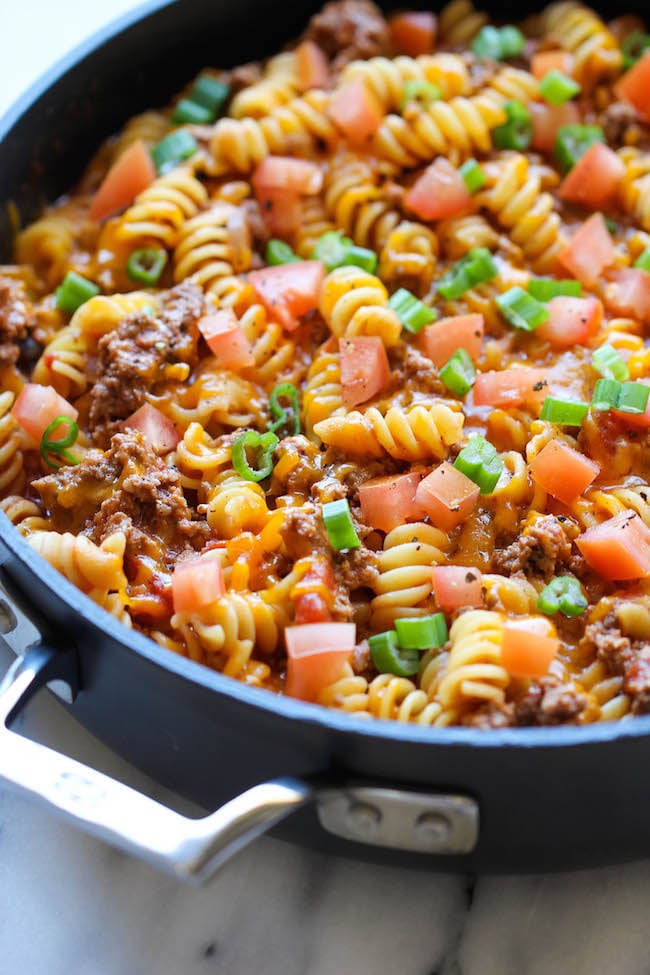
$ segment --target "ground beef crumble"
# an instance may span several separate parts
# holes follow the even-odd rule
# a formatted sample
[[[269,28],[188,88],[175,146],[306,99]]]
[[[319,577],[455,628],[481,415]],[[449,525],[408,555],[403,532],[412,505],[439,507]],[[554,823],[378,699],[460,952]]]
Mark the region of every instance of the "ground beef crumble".
[[[564,683],[558,678],[549,675],[531,683],[526,695],[515,703],[515,724],[527,726],[546,726],[577,722],[588,707],[589,699],[587,694],[572,683]]]
[[[89,375],[93,385],[90,391],[89,425],[95,442],[104,448],[121,423],[144,403],[148,392],[155,392],[156,385],[165,379],[165,366],[182,362],[193,366],[197,363],[198,321],[204,310],[204,296],[195,284],[185,282],[162,295],[163,309],[156,319],[141,311],[124,319],[118,327],[99,339],[97,357],[89,365]]]
[[[19,358],[21,353],[20,342],[26,339],[34,317],[32,308],[25,294],[25,289],[22,282],[0,275],[0,367],[14,364]]]
[[[318,44],[333,61],[334,70],[339,70],[352,60],[364,59],[387,54],[389,49],[389,31],[387,23],[379,8],[369,0],[336,0],[325,5],[322,10],[312,18],[303,37]]]
[[[554,515],[544,515],[528,525],[517,539],[503,550],[495,552],[493,559],[493,569],[508,576],[522,571],[526,576],[536,576],[548,581],[562,570],[572,567],[573,551],[569,532],[570,526],[567,520],[562,521]]]

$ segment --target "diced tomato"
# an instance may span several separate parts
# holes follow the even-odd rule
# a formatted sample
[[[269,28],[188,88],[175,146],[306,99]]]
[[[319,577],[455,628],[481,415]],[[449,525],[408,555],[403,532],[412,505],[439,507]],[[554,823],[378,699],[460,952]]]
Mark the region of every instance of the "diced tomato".
[[[563,126],[579,122],[579,111],[575,102],[568,101],[556,107],[545,103],[532,102],[528,104],[533,128],[532,147],[540,151],[552,151],[555,145],[558,130]]]
[[[577,545],[591,567],[604,578],[610,580],[623,580],[649,577],[650,573],[650,531],[637,513],[630,511],[626,511],[587,531],[576,539]]]
[[[380,337],[373,336],[362,336],[349,339],[342,338],[339,342],[340,354],[340,373],[344,406],[355,406],[370,399],[387,386],[390,376],[390,368],[384,345]]]
[[[265,268],[248,274],[248,280],[267,309],[272,320],[277,321],[288,331],[293,331],[300,323],[299,319],[317,307],[320,291],[325,275],[325,265],[319,261],[305,261]]]
[[[389,27],[392,44],[396,51],[412,57],[416,57],[432,52],[435,41],[437,24],[435,15],[429,11],[411,11],[394,15],[389,20]]]
[[[615,196],[625,172],[625,165],[616,153],[606,145],[599,142],[593,144],[578,160],[564,179],[558,191],[560,198],[576,203],[590,209],[600,209],[607,206]]]
[[[290,157],[274,156],[267,156],[258,164],[251,181],[256,193],[272,190],[279,190],[299,195],[314,195],[320,192],[323,184],[323,173],[320,167],[315,163]]]
[[[612,239],[608,230],[602,214],[598,212],[593,214],[579,229],[574,235],[569,244],[564,247],[558,256],[560,261],[571,273],[577,279],[587,286],[592,286],[596,284],[603,270],[613,264],[615,257],[615,251]]]
[[[225,586],[220,561],[214,554],[208,553],[197,558],[193,558],[176,564],[172,577],[172,592],[174,613],[193,613],[212,603],[225,593]]]
[[[536,335],[550,343],[554,348],[563,349],[577,344],[584,345],[596,334],[602,322],[603,314],[602,302],[594,297],[580,298],[565,296],[559,296],[549,300],[548,307],[550,317],[536,328]]]
[[[438,369],[442,368],[459,348],[464,348],[474,361],[479,357],[484,333],[484,319],[482,314],[470,314],[445,318],[426,327],[419,335],[419,344],[423,353],[432,360]]]
[[[555,50],[539,51],[533,55],[531,62],[531,72],[536,79],[541,80],[552,70],[556,70],[561,72],[566,75],[571,76],[574,66],[574,59],[570,53],[560,49]]]
[[[256,195],[264,223],[268,232],[272,237],[289,238],[298,230],[301,224],[303,213],[302,202],[299,195],[278,189],[266,189],[262,191],[258,191]]]
[[[223,368],[235,370],[255,365],[255,358],[251,344],[246,337],[236,316],[231,309],[222,309],[201,318],[198,323],[199,330],[213,353]]]
[[[424,509],[415,500],[416,491],[421,479],[421,473],[414,471],[406,474],[385,476],[368,480],[358,489],[363,521],[374,528],[386,532],[411,520],[417,520],[425,515]]]
[[[122,423],[122,429],[131,429],[141,432],[156,452],[162,455],[168,453],[175,448],[181,438],[179,432],[172,421],[152,405],[146,403]]]
[[[508,620],[504,627],[501,651],[501,661],[504,668],[513,676],[528,677],[541,677],[546,674],[551,663],[559,649],[559,641],[554,627],[551,621],[542,617],[533,617],[515,620]]]
[[[287,672],[286,693],[290,696],[309,701],[315,701],[322,690],[330,684],[337,680],[355,645],[356,639],[356,624],[328,622],[304,624],[285,628],[285,639],[287,651]]]
[[[332,565],[325,557],[315,562],[292,591],[292,596],[295,602],[295,623],[299,624],[327,622],[332,619],[330,607],[334,598],[334,591],[336,583]]]
[[[535,406],[541,404],[547,393],[547,384],[548,370],[529,367],[522,367],[484,373],[477,375],[473,391],[474,405],[482,406],[511,407],[521,405]]]
[[[90,220],[102,221],[131,204],[137,195],[147,188],[156,179],[156,171],[150,155],[142,140],[137,140],[123,152],[109,170],[94,197],[89,212]]]
[[[27,383],[20,392],[12,408],[11,413],[20,426],[36,441],[40,442],[44,432],[51,423],[61,415],[76,421],[79,415],[78,410],[63,397],[57,393],[53,387]],[[63,439],[68,432],[67,425],[62,424],[59,439]]]
[[[380,106],[375,96],[361,79],[357,79],[344,84],[331,96],[327,110],[330,117],[352,145],[361,146],[373,136],[381,124],[383,114]]]
[[[529,464],[530,472],[533,480],[554,497],[568,505],[582,494],[600,473],[599,465],[561,441],[552,440],[542,448]]]
[[[416,491],[415,499],[427,512],[433,524],[445,531],[450,531],[466,520],[476,506],[480,492],[479,487],[466,475],[447,462],[443,462],[439,466],[420,482]]]
[[[322,48],[313,42],[308,40],[301,43],[295,50],[297,64],[298,86],[302,93],[314,88],[327,89],[331,86],[331,77],[328,60]]]
[[[605,288],[605,298],[608,309],[617,315],[628,316],[650,325],[650,274],[641,268],[628,268],[611,274],[612,283]]]
[[[480,571],[472,567],[449,565],[443,566],[439,565],[432,568],[433,588],[436,601],[440,609],[446,612],[451,612],[460,608],[480,608],[483,604],[482,576]]]
[[[615,92],[618,98],[629,103],[643,120],[650,121],[650,52],[646,52],[623,76],[615,86]]]
[[[472,203],[472,197],[460,172],[445,157],[438,157],[421,175],[405,195],[403,203],[422,219],[426,221],[451,218],[465,212]]]

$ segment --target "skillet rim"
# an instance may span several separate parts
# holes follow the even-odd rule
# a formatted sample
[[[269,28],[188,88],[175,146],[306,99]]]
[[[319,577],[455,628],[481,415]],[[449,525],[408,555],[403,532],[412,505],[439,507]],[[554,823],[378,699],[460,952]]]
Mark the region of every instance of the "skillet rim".
[[[485,730],[455,726],[436,728],[380,719],[356,721],[344,712],[291,698],[262,688],[253,687],[167,650],[145,634],[129,629],[78,589],[31,548],[5,515],[0,511],[0,552],[3,547],[76,615],[101,630],[124,649],[137,654],[156,667],[246,706],[293,723],[314,726],[326,731],[418,746],[493,749],[583,748],[650,736],[650,715],[580,726],[493,729]],[[92,33],[60,58],[37,78],[9,107],[0,118],[0,145],[24,115],[71,70],[127,29],[169,7],[182,6],[184,0],[146,0]],[[9,559],[0,565],[13,580]]]

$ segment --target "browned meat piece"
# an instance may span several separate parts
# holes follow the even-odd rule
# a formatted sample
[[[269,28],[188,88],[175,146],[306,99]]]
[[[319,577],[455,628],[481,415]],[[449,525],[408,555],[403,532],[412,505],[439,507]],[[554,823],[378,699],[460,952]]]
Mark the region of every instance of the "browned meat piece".
[[[260,81],[262,77],[262,70],[260,62],[248,62],[244,64],[236,67],[230,72],[230,82],[233,93],[237,92]]]
[[[491,702],[471,712],[463,718],[462,723],[466,726],[477,728],[483,730],[512,726],[514,723],[514,704],[507,702],[500,706]]]
[[[587,694],[572,683],[564,683],[554,676],[548,676],[532,683],[526,695],[515,704],[515,724],[529,726],[533,725],[544,726],[577,722],[588,706],[589,700]]]
[[[299,507],[287,509],[283,526],[280,530],[284,542],[288,557],[293,561],[303,558],[315,552],[319,552],[329,555],[331,551],[331,546],[324,527],[319,506],[309,503]]]
[[[333,61],[333,66],[337,71],[353,60],[369,58],[387,54],[389,47],[389,32],[387,22],[378,7],[369,0],[336,0],[325,5],[321,11],[312,18],[306,31],[304,37],[317,43]]]
[[[365,676],[370,670],[372,662],[368,640],[364,640],[356,645],[353,651],[350,661],[351,666],[355,674]]]
[[[633,145],[644,150],[648,148],[650,141],[650,128],[641,122],[634,109],[624,102],[616,101],[609,105],[600,115],[598,121],[604,132],[607,144],[615,148],[627,145]]]
[[[93,385],[90,392],[89,424],[96,444],[105,447],[122,422],[145,402],[145,393],[155,391],[156,385],[165,380],[165,369],[171,364],[184,362],[193,367],[197,361],[198,321],[204,310],[203,294],[197,286],[186,281],[163,295],[163,310],[156,319],[140,311],[128,317],[114,330],[99,339],[97,359],[90,365],[89,372]]]
[[[371,589],[378,579],[377,555],[373,550],[363,547],[351,550],[340,557],[340,561],[335,566],[335,572],[338,583],[347,591],[351,592],[363,588]]]
[[[610,673],[614,675],[622,675],[635,657],[630,639],[622,634],[614,614],[610,613],[601,620],[588,624],[578,648],[581,653],[594,655],[607,666]]]
[[[623,688],[632,698],[632,711],[637,714],[646,714],[650,712],[650,647],[642,646],[626,673]]]
[[[30,305],[25,295],[24,285],[19,281],[0,275],[0,366],[11,365],[17,361],[20,355],[20,347],[18,343],[27,337],[29,328],[33,323],[33,313]]]
[[[422,353],[416,348],[403,343],[391,356],[391,364],[394,368],[391,377],[391,389],[407,394],[412,402],[418,395],[446,395],[447,389],[439,378],[438,370],[430,358]]]
[[[572,556],[572,544],[567,532],[566,524],[553,515],[545,515],[526,527],[517,540],[501,551],[495,553],[493,560],[493,570],[509,575],[523,571],[526,575],[542,577],[547,581],[558,573],[558,568],[569,566]]]
[[[159,458],[145,438],[138,433],[131,431],[113,436],[109,451],[93,451],[78,465],[65,467],[34,482],[51,517],[54,529],[61,531],[83,532],[98,544],[114,531],[124,531],[127,537],[127,558],[143,556],[171,564],[180,552],[203,546],[208,530],[206,524],[194,521],[182,491],[179,472]]]

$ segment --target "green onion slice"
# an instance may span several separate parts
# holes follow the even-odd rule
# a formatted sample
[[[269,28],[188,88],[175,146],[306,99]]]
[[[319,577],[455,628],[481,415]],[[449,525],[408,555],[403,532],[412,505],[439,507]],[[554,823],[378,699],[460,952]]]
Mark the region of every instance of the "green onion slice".
[[[465,161],[461,166],[459,171],[463,178],[469,193],[473,194],[485,186],[487,178],[483,170],[476,159],[471,158]]]
[[[603,377],[623,382],[629,378],[629,371],[625,362],[615,348],[609,344],[605,344],[594,351],[592,358],[592,364],[594,369]]]
[[[621,43],[621,50],[623,54],[623,66],[626,70],[633,66],[643,55],[650,47],[650,35],[646,34],[642,31],[636,30],[627,35]]]
[[[261,434],[255,431],[250,430],[241,434],[234,442],[232,446],[232,460],[234,468],[241,477],[248,481],[260,482],[270,475],[273,469],[273,461],[272,454],[279,441],[278,437],[272,432]],[[250,465],[247,454],[248,450],[257,453],[260,466],[256,468]]]
[[[481,29],[472,42],[471,48],[476,57],[480,59],[498,61],[519,56],[525,49],[525,38],[519,29],[512,25],[497,28],[491,25],[487,25]]]
[[[291,425],[291,435],[299,435],[301,430],[299,411],[299,395],[298,390],[292,383],[282,383],[275,387],[270,395],[269,402],[270,410],[274,420],[270,427],[271,432],[275,433],[286,425]],[[279,403],[280,398],[289,400],[290,410],[288,410]]]
[[[503,460],[498,456],[495,446],[480,435],[476,435],[471,437],[466,447],[462,449],[454,463],[454,467],[473,481],[480,489],[481,495],[490,494],[494,490],[504,468]]]
[[[558,106],[576,97],[581,91],[581,86],[572,78],[557,69],[553,69],[546,74],[540,83],[540,93],[547,103],[554,106]]]
[[[530,333],[551,316],[548,308],[525,291],[519,285],[496,297],[495,302],[504,317],[512,326]]]
[[[370,249],[356,246],[351,238],[344,236],[341,231],[328,231],[318,240],[312,251],[311,259],[323,261],[328,273],[338,267],[352,265],[360,267],[370,273],[375,273],[378,261],[376,253]]]
[[[616,408],[623,412],[633,414],[642,414],[645,412],[650,394],[650,386],[637,382],[628,381],[623,383]]]
[[[579,281],[570,279],[560,280],[556,280],[552,278],[542,277],[538,278],[533,278],[528,282],[527,290],[532,297],[541,302],[547,302],[559,296],[581,297],[582,293],[582,286]]]
[[[440,370],[440,377],[444,384],[457,396],[465,396],[475,383],[476,371],[473,361],[467,351],[460,347]]]
[[[459,298],[476,285],[488,282],[498,275],[498,268],[489,250],[485,248],[473,248],[444,275],[437,284],[437,291],[448,300],[453,300]]]
[[[557,132],[554,153],[563,172],[567,173],[593,144],[606,141],[602,128],[595,125],[584,125],[577,122],[560,127]]]
[[[503,107],[506,113],[506,122],[494,128],[492,134],[494,144],[497,148],[524,151],[530,146],[533,134],[532,120],[529,110],[520,102],[512,100],[505,103]]]
[[[575,617],[582,614],[588,605],[588,601],[583,592],[579,581],[571,576],[561,576],[553,579],[542,591],[538,598],[537,605],[538,610],[546,615],[553,615],[559,612],[569,618]]]
[[[641,269],[647,272],[650,272],[650,248],[646,248],[634,263],[634,267]]]
[[[605,378],[596,382],[591,402],[591,406],[593,410],[601,412],[606,412],[617,407],[620,398],[622,387],[622,383],[612,378]]]
[[[417,650],[399,648],[397,633],[393,630],[371,636],[368,641],[372,659],[378,673],[389,673],[402,677],[414,676],[418,671],[420,664],[420,656]]]
[[[589,404],[583,402],[563,399],[551,396],[547,396],[542,407],[540,415],[541,419],[558,425],[571,426],[581,426],[589,408]]]
[[[173,124],[179,125],[186,124],[207,124],[213,121],[213,114],[208,108],[190,99],[180,99],[176,105],[172,114],[171,120]]]
[[[426,305],[406,289],[400,287],[390,298],[388,302],[389,307],[396,313],[401,322],[403,327],[413,334],[417,334],[428,324],[434,321],[437,316],[435,310]]]
[[[265,253],[265,259],[267,264],[271,266],[277,266],[294,262],[300,262],[301,259],[295,254],[289,244],[279,239],[272,238],[268,241]]]
[[[395,630],[400,647],[405,650],[421,650],[436,649],[444,645],[448,639],[448,629],[444,614],[439,612],[431,615],[418,618],[407,618],[395,620]]]
[[[56,290],[56,305],[59,309],[72,314],[87,301],[98,294],[100,290],[99,286],[93,282],[88,280],[75,272],[69,271],[62,283]]]
[[[441,100],[442,96],[442,92],[439,86],[424,80],[412,80],[405,83],[404,88],[403,97],[400,104],[400,112],[404,111],[408,104],[414,101],[425,107],[433,101]]]
[[[204,74],[198,78],[193,87],[191,94],[191,100],[208,109],[211,113],[213,119],[217,117],[221,113],[226,102],[230,94],[230,85]]]
[[[167,253],[161,248],[143,248],[135,251],[129,257],[126,269],[128,277],[133,281],[151,286],[157,284],[167,262]]]
[[[353,523],[347,499],[340,499],[323,504],[322,509],[323,520],[332,548],[337,551],[360,548],[360,542]]]
[[[154,146],[151,151],[151,155],[158,174],[160,175],[179,164],[186,159],[192,156],[198,150],[198,145],[192,134],[183,128],[169,134]]]
[[[40,454],[46,464],[54,470],[59,470],[62,465],[54,463],[48,455],[52,454],[65,460],[70,464],[75,465],[80,462],[68,450],[77,440],[79,432],[77,423],[72,419],[64,415],[60,415],[49,424],[43,433],[40,444]],[[52,439],[57,430],[63,426],[67,426],[68,431],[65,436]]]

